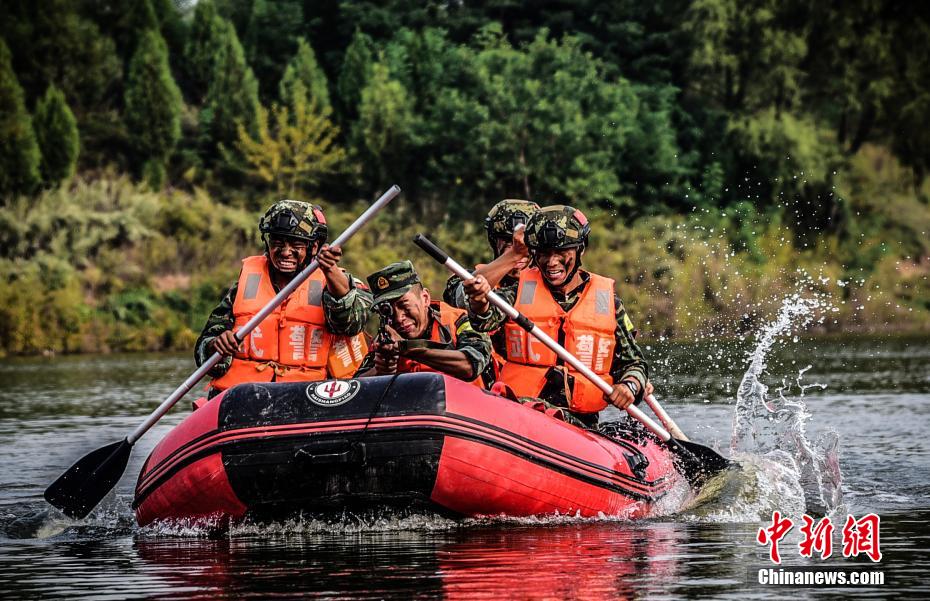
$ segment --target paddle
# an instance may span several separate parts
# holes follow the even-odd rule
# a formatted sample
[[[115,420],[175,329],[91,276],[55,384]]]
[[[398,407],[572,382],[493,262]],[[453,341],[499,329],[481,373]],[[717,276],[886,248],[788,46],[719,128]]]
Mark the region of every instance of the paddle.
[[[644,400],[663,425],[675,439],[686,441],[690,440],[677,425],[660,404],[653,394],[644,395]]]
[[[219,362],[224,358],[217,351],[179,386],[146,420],[124,439],[91,452],[79,460],[46,489],[44,496],[46,500],[72,518],[83,518],[94,508],[119,480],[126,468],[133,445]],[[300,272],[261,310],[235,333],[237,341],[241,341],[272,312],[319,267],[316,259]],[[349,226],[331,245],[340,247],[388,203],[401,192],[395,184]]]
[[[630,404],[626,411],[662,440],[672,453],[678,470],[686,477],[692,486],[700,487],[707,478],[729,467],[731,462],[708,447],[685,440],[675,439],[661,426],[636,407]],[[612,387],[599,376],[540,329],[524,315],[493,292],[488,293],[488,300],[501,310],[515,323],[541,341],[566,362],[596,385],[606,394],[612,393]],[[413,242],[456,275],[465,280],[472,279],[472,275],[422,234],[417,234]]]

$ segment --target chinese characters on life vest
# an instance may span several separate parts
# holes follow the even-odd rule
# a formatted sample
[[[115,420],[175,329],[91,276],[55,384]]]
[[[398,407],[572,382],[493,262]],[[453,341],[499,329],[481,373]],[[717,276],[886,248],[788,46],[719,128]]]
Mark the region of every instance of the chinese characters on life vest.
[[[880,526],[880,517],[873,512],[857,520],[854,516],[848,515],[842,529],[842,554],[844,558],[856,557],[864,553],[872,562],[879,562],[882,557],[879,532]],[[810,558],[816,555],[825,560],[833,554],[833,537],[834,527],[829,516],[822,518],[818,521],[804,514],[800,526],[802,540],[798,545],[799,555]],[[779,542],[797,523],[775,511],[772,516],[772,521],[769,527],[758,529],[757,542],[761,545],[769,545],[771,562],[781,564]]]

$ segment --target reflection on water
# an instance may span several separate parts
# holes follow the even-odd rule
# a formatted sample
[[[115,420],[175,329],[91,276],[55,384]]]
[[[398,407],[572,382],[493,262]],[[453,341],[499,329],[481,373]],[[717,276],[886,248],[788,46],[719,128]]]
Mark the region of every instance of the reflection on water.
[[[700,524],[675,522],[613,523],[581,522],[573,524],[471,524],[440,531],[401,530],[351,533],[251,534],[246,536],[184,537],[145,534],[70,538],[65,535],[51,542],[7,541],[2,544],[0,589],[28,598],[178,596],[198,598],[240,598],[305,595],[330,599],[437,598],[460,599],[621,599],[646,597],[783,598],[786,590],[760,586],[755,580],[758,569],[768,567],[767,550],[754,544],[756,524]],[[926,525],[930,511],[910,516],[886,516],[882,531],[887,588],[849,590],[848,596],[866,595],[887,598],[905,586],[913,596],[930,595],[930,588],[923,579],[927,565],[926,549],[930,538]],[[787,540],[781,544],[785,565],[875,569],[869,562],[839,559],[801,561]],[[790,594],[806,598],[828,593],[819,589],[795,589]]]

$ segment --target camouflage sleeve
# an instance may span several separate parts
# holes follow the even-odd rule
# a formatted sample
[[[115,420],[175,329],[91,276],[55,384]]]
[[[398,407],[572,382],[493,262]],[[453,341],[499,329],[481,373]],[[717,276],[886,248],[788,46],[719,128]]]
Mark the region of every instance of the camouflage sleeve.
[[[443,301],[447,304],[451,306],[463,309],[468,309],[468,302],[464,292],[461,278],[456,275],[452,275],[447,281],[443,294]]]
[[[631,377],[637,380],[640,386],[640,397],[649,377],[649,367],[643,354],[634,339],[634,327],[619,297],[615,297],[617,326],[615,330],[615,349],[610,372],[615,383],[623,379]]]
[[[214,354],[210,343],[221,333],[234,328],[233,304],[237,291],[237,283],[231,286],[222,299],[217,307],[211,312],[201,333],[195,344],[195,361],[198,366],[202,365]],[[232,357],[225,357],[207,373],[212,377],[220,377],[230,368]]]
[[[327,326],[332,334],[353,336],[361,332],[368,320],[373,302],[373,297],[365,284],[347,272],[350,290],[343,297],[336,299],[325,289],[323,295],[323,301]]]
[[[489,312],[484,315],[477,315],[468,308],[468,316],[474,329],[480,332],[491,332],[500,328],[507,318],[499,309],[491,305]],[[503,300],[509,304],[513,305],[516,298],[518,284],[515,283],[509,286],[498,288],[494,290]]]
[[[487,334],[475,331],[467,315],[463,315],[455,322],[456,332],[456,341],[455,350],[463,352],[473,368],[472,375],[476,377],[485,371],[491,360],[491,343]]]

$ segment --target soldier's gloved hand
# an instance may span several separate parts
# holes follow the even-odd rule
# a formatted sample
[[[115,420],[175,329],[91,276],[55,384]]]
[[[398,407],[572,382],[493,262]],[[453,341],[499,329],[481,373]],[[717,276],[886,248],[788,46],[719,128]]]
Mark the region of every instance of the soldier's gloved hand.
[[[478,315],[485,315],[490,309],[490,304],[486,295],[491,291],[490,285],[483,276],[479,275],[463,281],[463,289],[469,300],[470,308],[472,312]]]
[[[230,330],[226,330],[212,340],[211,345],[214,351],[219,353],[224,356],[233,356],[238,349],[240,343],[236,339],[234,333]]]
[[[316,258],[320,266],[324,273],[329,272],[337,268],[342,256],[342,251],[340,247],[334,246],[324,245],[317,255]]]
[[[378,342],[374,344],[375,358],[375,371],[380,375],[387,375],[397,373],[398,361],[397,343],[392,340],[389,342]]]

